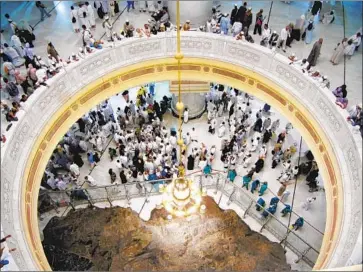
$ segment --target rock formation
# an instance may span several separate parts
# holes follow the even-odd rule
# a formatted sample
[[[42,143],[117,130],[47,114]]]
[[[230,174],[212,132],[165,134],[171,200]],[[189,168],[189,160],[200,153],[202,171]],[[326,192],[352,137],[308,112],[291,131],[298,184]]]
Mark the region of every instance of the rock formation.
[[[83,209],[71,212],[63,218],[53,217],[44,230],[44,239],[43,244],[46,255],[53,270],[71,270],[76,271],[85,270],[102,271],[139,270],[172,271],[189,270],[250,271],[290,271],[290,267],[286,262],[284,251],[280,245],[272,242],[262,235],[251,230],[239,217],[233,210],[224,211],[219,208],[212,198],[206,196],[202,201],[207,207],[206,213],[202,215],[193,215],[188,221],[184,218],[175,218],[170,221],[166,219],[167,213],[164,209],[154,210],[150,220],[146,222],[142,221],[133,210],[118,207],[106,209],[92,208]]]

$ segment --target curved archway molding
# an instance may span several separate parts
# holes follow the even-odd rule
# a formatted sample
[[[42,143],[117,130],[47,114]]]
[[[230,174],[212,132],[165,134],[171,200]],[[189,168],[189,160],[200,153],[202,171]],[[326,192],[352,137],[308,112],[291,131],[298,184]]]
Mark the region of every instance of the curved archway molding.
[[[311,81],[287,64],[285,59],[262,48],[236,42],[231,39],[195,33],[189,33],[182,36],[185,55],[182,64],[182,80],[200,80],[221,83],[247,92],[268,103],[283,114],[298,129],[313,152],[320,167],[325,183],[327,203],[326,229],[320,254],[314,269],[321,269],[346,265],[356,242],[361,226],[361,194],[359,194],[362,168],[358,146],[342,116],[328,96]],[[56,77],[49,83],[51,87],[40,94],[32,96],[24,117],[14,129],[17,133],[9,140],[2,163],[2,190],[2,198],[6,205],[2,208],[3,228],[8,233],[14,233],[17,241],[14,245],[21,249],[13,256],[22,270],[50,270],[40,240],[37,218],[37,206],[39,185],[47,162],[55,146],[74,122],[90,109],[105,99],[125,89],[153,81],[177,80],[177,61],[172,57],[176,40],[171,33],[144,40],[129,40],[122,43],[122,47],[117,47],[99,52],[80,63],[66,68],[65,72]],[[155,54],[149,53],[156,50]]]

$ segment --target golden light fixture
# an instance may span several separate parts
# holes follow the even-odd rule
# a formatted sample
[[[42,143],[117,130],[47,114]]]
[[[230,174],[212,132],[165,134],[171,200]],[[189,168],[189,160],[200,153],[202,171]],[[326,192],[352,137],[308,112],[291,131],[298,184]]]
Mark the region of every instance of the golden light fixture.
[[[201,192],[191,179],[183,177],[176,178],[165,188],[163,196],[163,205],[166,210],[172,215],[179,217],[187,217],[197,212],[198,212],[200,206],[202,201],[202,197]]]
[[[172,215],[179,217],[187,217],[199,211],[202,200],[202,193],[199,187],[195,185],[192,179],[186,178],[184,165],[180,163],[178,171],[178,177],[174,179],[170,184],[165,187],[162,187],[163,197],[163,207]],[[181,100],[181,60],[183,59],[183,55],[181,52],[180,29],[180,5],[179,0],[176,3],[177,16],[176,20],[177,30],[177,51],[175,55],[178,65],[178,102],[175,104],[179,114],[178,121],[178,128],[179,136],[177,142],[179,146],[179,154],[180,162],[182,161],[182,147],[184,143],[182,137],[182,117],[184,106],[183,102]],[[171,220],[171,218],[168,214],[168,219]],[[205,204],[204,209],[205,211]]]

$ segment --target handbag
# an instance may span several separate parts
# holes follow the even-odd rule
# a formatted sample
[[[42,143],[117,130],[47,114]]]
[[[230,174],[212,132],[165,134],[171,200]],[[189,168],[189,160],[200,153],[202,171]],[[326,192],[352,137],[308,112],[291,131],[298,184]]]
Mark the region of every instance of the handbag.
[[[72,23],[76,23],[76,19],[73,15],[72,19]]]
[[[119,11],[119,6],[117,2],[117,1],[114,2],[115,8],[114,9],[115,13],[119,13],[120,9]]]
[[[306,29],[302,35],[301,39],[304,40],[306,36]]]
[[[84,37],[85,33],[84,32],[82,36],[83,46],[86,47],[87,46],[87,42],[86,44]]]
[[[257,18],[257,23],[256,21],[257,25],[261,26],[263,22],[263,18],[260,18],[263,16]]]

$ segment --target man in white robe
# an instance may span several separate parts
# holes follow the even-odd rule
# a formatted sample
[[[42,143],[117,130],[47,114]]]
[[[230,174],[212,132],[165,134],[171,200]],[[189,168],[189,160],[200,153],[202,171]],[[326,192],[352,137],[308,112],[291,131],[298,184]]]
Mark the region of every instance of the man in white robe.
[[[226,131],[226,127],[224,122],[223,121],[218,130],[218,137],[220,138],[224,137]]]
[[[73,162],[70,166],[70,171],[73,176],[78,177],[80,174],[80,170],[78,165],[74,163]]]
[[[186,108],[185,108],[183,116],[183,119],[184,123],[188,123],[189,115],[188,109]]]
[[[87,18],[91,27],[94,28],[96,28],[95,15],[94,10],[92,6],[92,5],[89,4],[89,2],[86,2],[85,4],[87,11],[88,18]]]
[[[88,175],[84,177],[85,181],[86,182],[92,187],[96,186],[97,185],[95,179],[89,175]]]
[[[95,140],[96,144],[96,147],[97,151],[101,152],[103,149],[103,147],[102,138],[98,136],[96,136],[96,142]]]
[[[15,67],[19,67],[23,65],[25,61],[24,59],[20,57],[18,53],[15,49],[11,47],[6,43],[4,43],[4,47],[3,52],[12,59],[12,63]]]
[[[23,47],[21,42],[18,36],[17,35],[13,35],[11,38],[11,43],[13,47],[17,52],[20,57],[23,57],[24,56]]]

